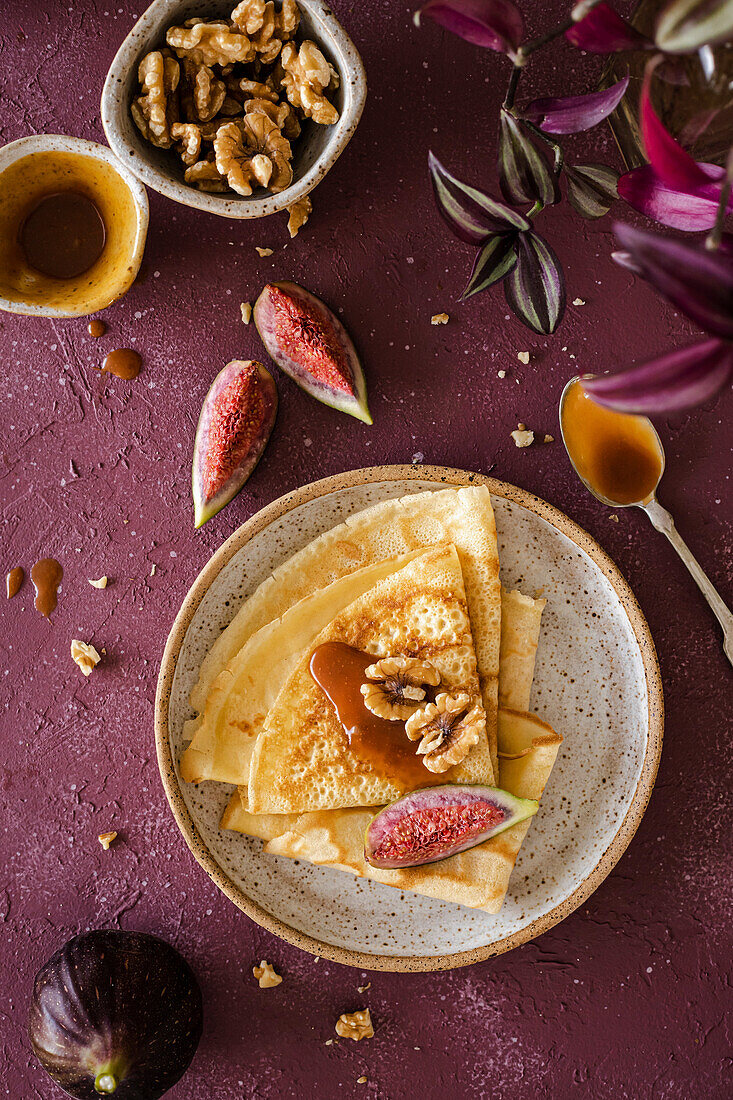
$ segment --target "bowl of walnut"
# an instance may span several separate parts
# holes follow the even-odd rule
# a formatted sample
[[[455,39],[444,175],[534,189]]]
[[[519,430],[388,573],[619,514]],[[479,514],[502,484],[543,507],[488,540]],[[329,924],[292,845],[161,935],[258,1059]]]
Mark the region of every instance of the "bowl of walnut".
[[[133,27],[114,59],[105,82],[101,105],[102,122],[111,150],[144,184],[179,203],[230,218],[251,219],[288,209],[292,236],[304,222],[311,208],[307,197],[341,155],[356,129],[366,99],[366,77],[358,51],[326,5],[317,0],[243,0],[234,7],[231,0],[156,0]]]

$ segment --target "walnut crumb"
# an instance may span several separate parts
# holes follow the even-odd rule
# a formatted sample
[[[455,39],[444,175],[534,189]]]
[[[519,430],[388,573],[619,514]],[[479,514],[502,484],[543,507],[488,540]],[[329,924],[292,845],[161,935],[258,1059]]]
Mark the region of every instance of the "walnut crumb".
[[[265,258],[273,255],[273,250],[270,248],[263,248],[255,245],[255,250],[261,258]]]
[[[507,371],[502,369],[497,372],[497,376],[501,379],[505,378]]]
[[[334,1044],[334,1040],[332,1038],[328,1038],[330,1039],[326,1040],[324,1045],[329,1046],[333,1045]]]
[[[312,212],[312,202],[309,196],[304,196],[287,209],[289,216],[287,226],[290,237],[294,238],[307,222],[309,217]]]
[[[527,430],[517,429],[510,433],[515,445],[519,448],[524,448],[530,446],[534,440],[534,434],[532,430]]]
[[[530,360],[530,353],[527,351],[522,351],[517,353],[517,357],[519,361],[526,365]]]
[[[517,429],[520,431],[524,431],[526,430],[526,426],[523,422],[519,422],[517,425]]]
[[[431,325],[443,325],[448,323],[450,318],[448,312],[444,312],[440,313],[437,313],[431,316]]]
[[[356,1083],[359,1084],[363,1084],[367,1083],[367,1079],[368,1080],[366,1076],[362,1076],[358,1078],[357,1079]]]
[[[89,584],[97,589],[105,589],[108,583],[108,579],[106,575],[104,575],[99,578],[95,580],[95,579],[88,578]]]
[[[609,517],[610,520],[617,523],[619,522],[619,518],[616,514],[611,514]]]
[[[72,658],[81,670],[84,675],[88,677],[93,669],[101,659],[100,655],[92,645],[76,639],[71,640],[71,654]]]
[[[102,847],[105,851],[109,849],[111,845],[118,835],[116,831],[109,831],[98,836],[98,840]]]
[[[374,1031],[368,1007],[367,1009],[341,1014],[335,1025],[335,1030],[340,1037],[347,1038],[357,1041],[374,1036]]]
[[[156,564],[153,563],[151,566],[150,577],[154,576],[156,573]]]
[[[546,434],[545,433],[543,442],[546,444],[554,442],[554,437],[550,434]]]
[[[283,980],[281,976],[276,973],[272,965],[265,960],[261,960],[259,966],[254,966],[252,971],[254,976],[258,981],[260,988],[271,988],[280,984]]]
[[[584,299],[577,297],[573,300],[573,305],[576,306],[582,306],[586,304]]]
[[[369,982],[365,985],[357,987],[359,993],[362,994],[366,992],[371,986],[371,982]]]
[[[243,323],[247,325],[250,323],[252,315],[252,307],[250,302],[241,302],[240,307],[241,315]]]

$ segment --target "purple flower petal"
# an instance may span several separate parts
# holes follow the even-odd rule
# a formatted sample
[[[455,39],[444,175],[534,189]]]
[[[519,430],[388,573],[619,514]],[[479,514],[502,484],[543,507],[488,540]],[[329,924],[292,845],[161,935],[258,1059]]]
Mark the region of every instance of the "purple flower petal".
[[[725,340],[733,340],[733,256],[727,251],[710,251],[693,244],[637,229],[618,222],[614,227],[618,239],[644,277],[665,297],[709,334]]]
[[[561,134],[577,133],[589,129],[608,117],[619,104],[628,86],[629,77],[627,76],[607,89],[589,94],[555,98],[550,97],[534,100],[522,112],[523,116],[546,132]]]
[[[476,245],[482,244],[489,235],[513,229],[525,230],[530,228],[530,223],[522,214],[484,192],[463,183],[449,173],[430,151],[429,156],[429,168],[439,212],[456,236],[468,243]]]
[[[721,188],[720,182],[725,174],[720,166],[697,162],[707,181],[693,193],[671,187],[662,181],[650,164],[632,170],[621,177],[618,183],[619,196],[641,213],[667,226],[685,231],[700,232],[710,230],[715,223]],[[733,197],[729,200],[728,213],[733,212]]]
[[[604,54],[630,49],[647,49],[652,47],[650,40],[635,29],[605,3],[600,3],[565,32],[566,39],[572,44],[585,51]]]
[[[524,25],[522,15],[512,0],[429,0],[415,12],[414,20],[418,27],[424,14],[451,32],[471,43],[481,47],[513,55],[524,33]]]
[[[640,118],[643,143],[649,160],[656,173],[668,186],[681,190],[694,191],[708,182],[704,173],[693,158],[668,131],[659,118],[651,102],[650,87],[652,76],[655,68],[662,59],[660,54],[647,65],[642,88],[640,104]]]
[[[727,384],[733,376],[733,346],[718,340],[709,340],[668,354],[614,375],[606,375],[582,381],[583,387],[595,401],[620,412],[628,413],[661,414],[692,407],[704,403]]]

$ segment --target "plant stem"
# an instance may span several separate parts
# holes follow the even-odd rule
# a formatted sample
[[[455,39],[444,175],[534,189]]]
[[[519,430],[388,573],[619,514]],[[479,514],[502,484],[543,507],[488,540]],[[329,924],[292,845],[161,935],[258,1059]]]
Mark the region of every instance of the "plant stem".
[[[503,105],[505,109],[510,110],[513,106],[517,87],[522,69],[522,65],[516,63],[513,67]]]
[[[728,203],[733,185],[733,147],[728,153],[726,177],[721,190],[715,224],[705,241],[706,250],[717,250],[721,244],[723,228],[727,212]]]
[[[524,61],[529,55],[564,33],[577,22],[571,15],[560,24],[560,25],[553,30],[542,35],[520,46],[517,52],[517,58]],[[586,6],[585,14],[587,14],[602,0],[591,0]]]
[[[554,156],[554,165],[555,173],[558,174],[562,169],[564,158],[564,152],[559,143],[550,138],[538,127],[526,119],[522,119],[523,125],[537,136],[541,140],[553,150]]]

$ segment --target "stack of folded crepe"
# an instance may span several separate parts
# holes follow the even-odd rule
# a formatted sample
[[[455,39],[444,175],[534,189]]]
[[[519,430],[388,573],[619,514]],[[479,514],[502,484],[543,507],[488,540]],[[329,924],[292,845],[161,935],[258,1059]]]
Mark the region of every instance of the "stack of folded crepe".
[[[437,862],[409,868],[379,869],[364,860],[364,831],[378,808],[414,788],[437,782],[497,786],[521,798],[540,799],[562,738],[528,710],[544,600],[501,589],[495,520],[488,490],[479,486],[422,493],[383,502],[353,516],[305,546],[256,589],[206,655],[190,700],[197,714],[185,730],[191,741],[179,764],[185,782],[214,781],[236,785],[220,825],[265,840],[264,851],[346,871],[405,890],[495,913],[501,908],[514,864],[531,821],[526,820],[470,849]],[[390,766],[389,752],[367,758],[351,740],[335,708],[310,671],[312,654],[328,643],[343,643],[378,660],[396,656],[426,660],[440,675],[440,692],[467,694],[475,704],[474,743],[462,759],[438,774],[414,765],[409,772]]]

